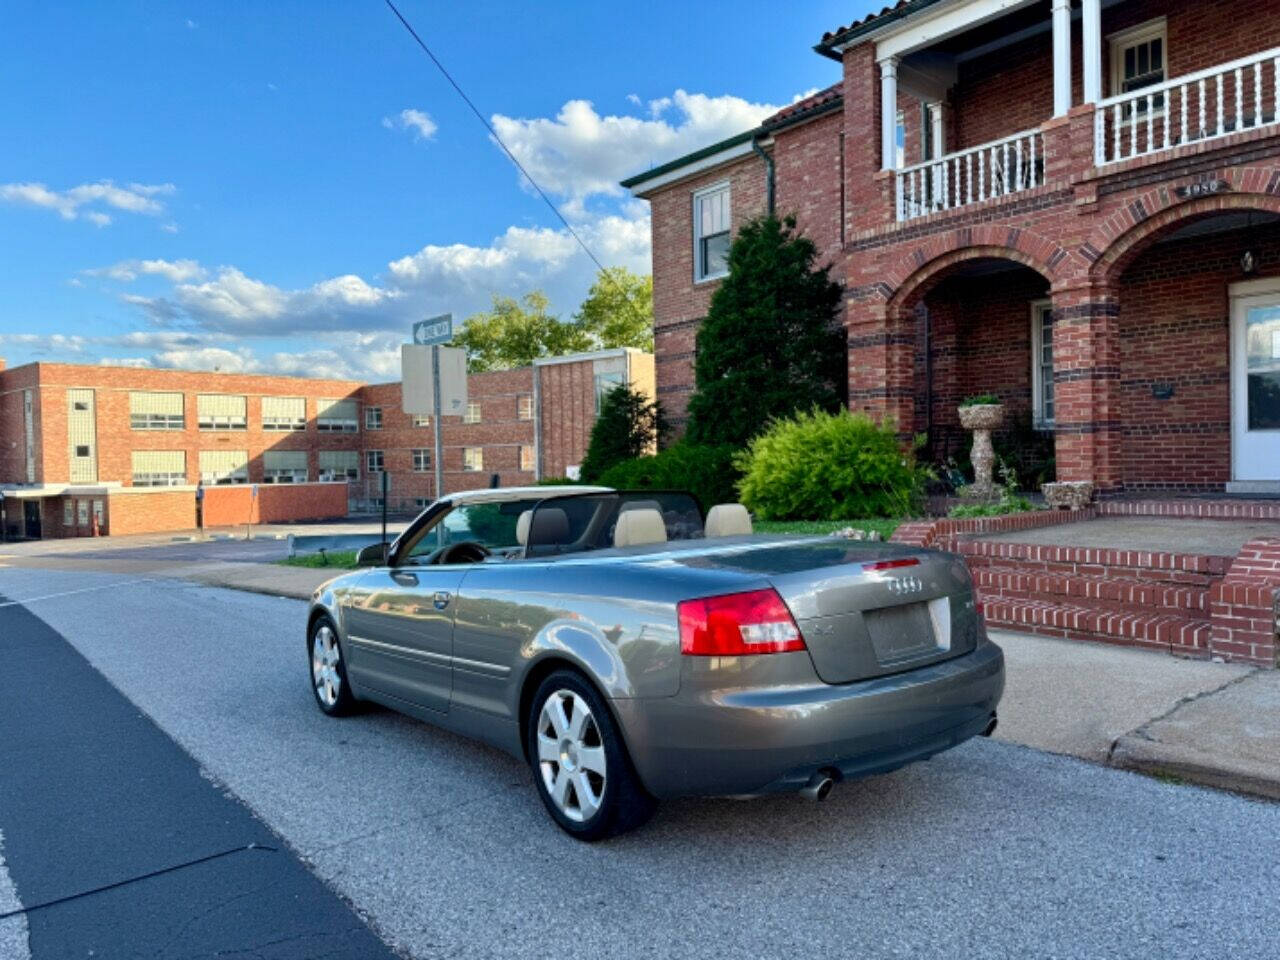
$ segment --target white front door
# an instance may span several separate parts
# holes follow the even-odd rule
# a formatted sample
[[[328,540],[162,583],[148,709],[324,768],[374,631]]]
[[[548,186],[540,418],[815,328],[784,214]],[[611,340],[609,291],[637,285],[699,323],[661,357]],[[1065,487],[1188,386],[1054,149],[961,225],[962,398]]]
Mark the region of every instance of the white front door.
[[[1231,339],[1231,402],[1233,480],[1238,481],[1280,481],[1280,281],[1256,281],[1232,286]]]

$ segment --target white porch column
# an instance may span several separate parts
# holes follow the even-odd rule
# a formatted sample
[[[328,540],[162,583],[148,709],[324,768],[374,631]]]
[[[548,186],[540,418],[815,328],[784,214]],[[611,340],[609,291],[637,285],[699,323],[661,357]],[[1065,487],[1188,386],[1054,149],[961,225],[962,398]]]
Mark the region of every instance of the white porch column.
[[[882,94],[881,108],[882,112],[882,170],[896,170],[896,157],[897,103],[898,95],[897,74],[898,58],[890,57],[880,61]]]
[[[1083,79],[1083,102],[1088,103],[1095,103],[1102,98],[1102,48],[1100,0],[1083,0],[1082,7]]]
[[[1071,0],[1052,0],[1053,72],[1054,116],[1064,116],[1071,107],[1072,86],[1071,65]]]

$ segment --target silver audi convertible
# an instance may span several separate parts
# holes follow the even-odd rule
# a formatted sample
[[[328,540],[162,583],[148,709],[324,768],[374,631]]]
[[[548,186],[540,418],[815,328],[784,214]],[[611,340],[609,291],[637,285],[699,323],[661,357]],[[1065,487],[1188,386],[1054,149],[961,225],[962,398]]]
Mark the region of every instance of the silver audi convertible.
[[[338,717],[369,700],[500,747],[529,762],[541,800],[559,826],[578,839],[595,840],[636,827],[647,819],[658,799],[684,795],[749,796],[788,790],[821,800],[841,780],[889,771],[992,731],[1004,683],[1003,652],[988,640],[966,566],[957,556],[929,550],[838,538],[753,535],[750,516],[740,504],[715,505],[705,516],[690,494],[575,486],[492,489],[453,494],[432,504],[392,543],[361,550],[361,568],[330,581],[314,593],[307,628],[311,686],[321,711]]]

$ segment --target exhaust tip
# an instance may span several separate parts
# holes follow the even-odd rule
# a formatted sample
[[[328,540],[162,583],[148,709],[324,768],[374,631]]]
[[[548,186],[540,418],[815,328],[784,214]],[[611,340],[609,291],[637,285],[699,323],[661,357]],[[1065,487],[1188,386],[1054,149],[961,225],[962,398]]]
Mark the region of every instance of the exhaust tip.
[[[998,725],[998,717],[993,714],[990,719],[987,725],[983,730],[981,735],[985,737],[990,737],[995,731]]]
[[[818,771],[813,775],[805,786],[799,791],[801,796],[812,802],[821,802],[829,796],[836,780],[828,771]]]

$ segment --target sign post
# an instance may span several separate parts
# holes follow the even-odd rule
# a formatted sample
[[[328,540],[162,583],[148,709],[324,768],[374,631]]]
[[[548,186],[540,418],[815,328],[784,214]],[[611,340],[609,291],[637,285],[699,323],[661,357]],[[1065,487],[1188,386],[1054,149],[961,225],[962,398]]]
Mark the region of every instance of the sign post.
[[[444,495],[442,420],[445,402],[441,358],[441,346],[453,338],[453,320],[451,314],[445,314],[414,323],[412,330],[413,347],[404,347],[404,353],[423,347],[430,347],[430,368],[431,396],[425,405],[422,398],[409,396],[411,388],[419,385],[424,378],[412,376],[405,370],[403,378],[406,412],[421,412],[419,407],[429,405],[432,418],[434,473],[434,495],[436,500]],[[450,370],[449,401],[451,405],[465,410],[465,366],[459,375],[457,358],[451,356]],[[450,347],[446,349],[451,355],[463,352]]]

